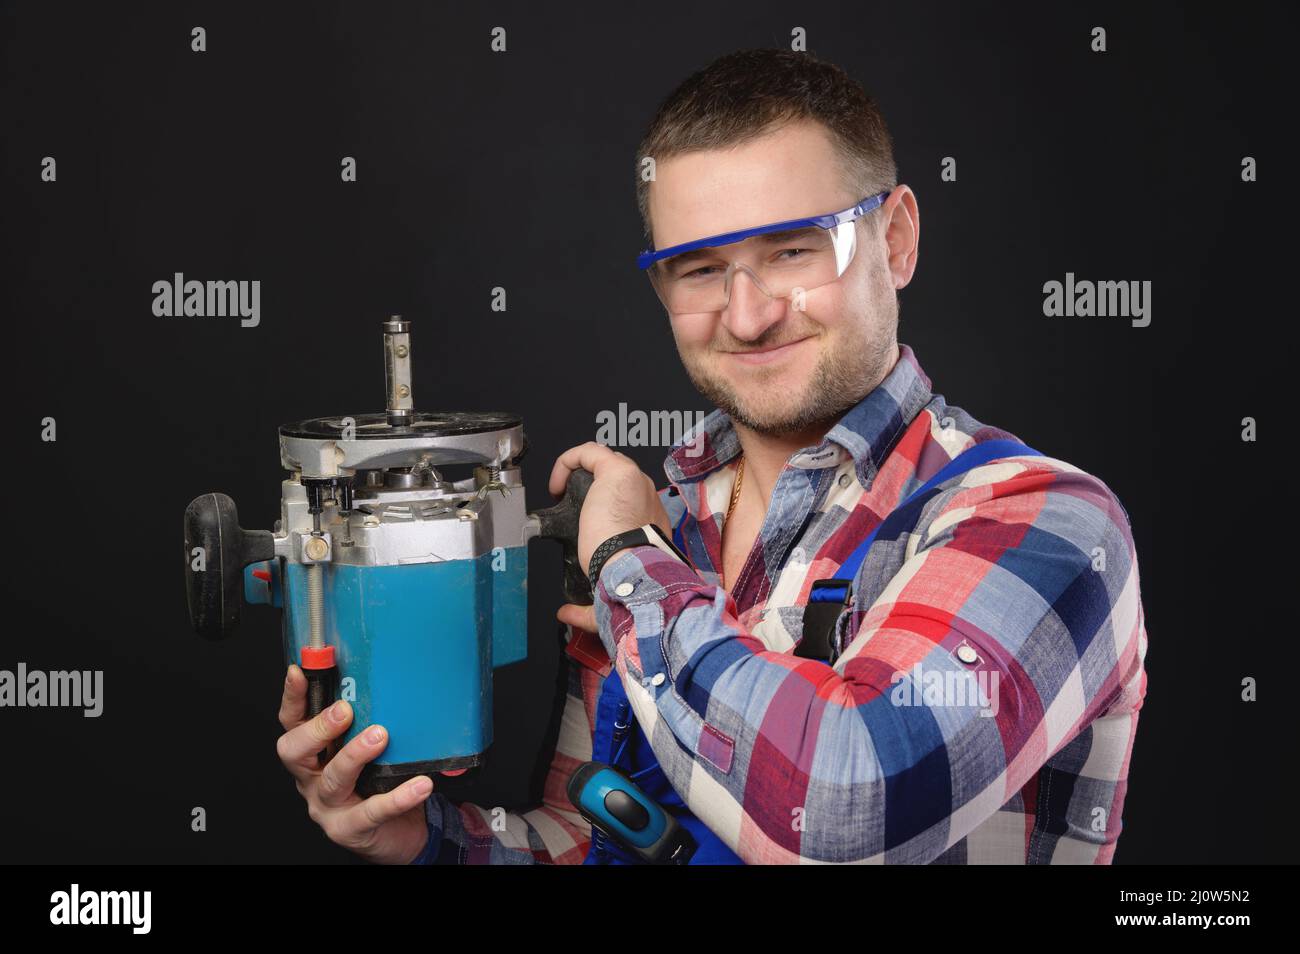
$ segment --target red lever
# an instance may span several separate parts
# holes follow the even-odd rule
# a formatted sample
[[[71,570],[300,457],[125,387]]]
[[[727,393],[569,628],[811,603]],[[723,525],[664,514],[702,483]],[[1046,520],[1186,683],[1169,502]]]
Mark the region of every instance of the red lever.
[[[269,570],[265,569],[254,569],[251,574],[256,578],[269,584],[271,581],[271,574]]]

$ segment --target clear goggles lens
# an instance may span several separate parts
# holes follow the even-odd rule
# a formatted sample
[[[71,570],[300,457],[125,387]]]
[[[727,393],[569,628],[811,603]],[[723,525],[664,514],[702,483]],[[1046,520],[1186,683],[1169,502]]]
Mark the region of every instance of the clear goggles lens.
[[[793,231],[755,235],[733,244],[697,249],[655,262],[648,270],[652,284],[670,314],[718,312],[726,308],[738,272],[743,270],[771,300],[790,298],[796,309],[802,310],[802,294],[839,279],[847,269],[855,254],[857,238],[856,219],[827,228],[808,226]]]

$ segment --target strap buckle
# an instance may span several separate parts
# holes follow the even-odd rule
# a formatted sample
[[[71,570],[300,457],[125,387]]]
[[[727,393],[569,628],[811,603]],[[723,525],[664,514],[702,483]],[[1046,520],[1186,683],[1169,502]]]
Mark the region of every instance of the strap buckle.
[[[852,581],[838,578],[815,580],[810,589],[808,600],[804,608],[802,637],[794,652],[797,657],[815,659],[831,664],[839,654],[837,622],[842,612],[853,604]]]

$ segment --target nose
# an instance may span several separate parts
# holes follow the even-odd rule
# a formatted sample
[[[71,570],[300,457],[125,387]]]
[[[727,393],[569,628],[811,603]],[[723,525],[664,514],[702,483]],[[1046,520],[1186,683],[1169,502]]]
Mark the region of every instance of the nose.
[[[757,339],[773,324],[781,319],[784,311],[784,299],[773,299],[763,287],[759,279],[746,266],[735,266],[729,278],[729,299],[722,313],[722,321],[730,333],[739,340],[745,341]]]

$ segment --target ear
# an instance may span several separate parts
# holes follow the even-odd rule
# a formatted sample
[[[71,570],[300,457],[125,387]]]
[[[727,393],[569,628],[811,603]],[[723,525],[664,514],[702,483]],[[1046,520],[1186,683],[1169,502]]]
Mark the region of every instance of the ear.
[[[908,186],[901,184],[896,186],[880,210],[889,269],[893,276],[895,289],[901,289],[910,283],[916,268],[919,245],[919,211],[915,195]]]

